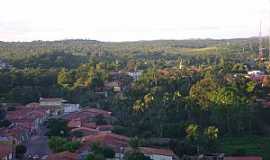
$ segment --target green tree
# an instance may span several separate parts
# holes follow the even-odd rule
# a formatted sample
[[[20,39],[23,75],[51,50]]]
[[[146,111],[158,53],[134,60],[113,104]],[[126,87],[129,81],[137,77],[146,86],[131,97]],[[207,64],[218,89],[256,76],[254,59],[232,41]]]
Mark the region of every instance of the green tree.
[[[23,158],[25,153],[27,152],[27,148],[23,145],[17,145],[15,149],[16,158],[21,159]]]

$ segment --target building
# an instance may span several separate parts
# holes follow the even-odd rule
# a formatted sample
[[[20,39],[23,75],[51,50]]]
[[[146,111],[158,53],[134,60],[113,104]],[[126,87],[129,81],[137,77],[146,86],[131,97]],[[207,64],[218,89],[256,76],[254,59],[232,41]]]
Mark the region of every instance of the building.
[[[140,71],[128,72],[128,75],[132,77],[134,81],[140,80],[139,79],[143,72],[142,70],[138,70]]]
[[[115,159],[122,159],[124,155],[124,150],[128,145],[129,138],[121,135],[110,133],[101,133],[97,135],[93,135],[82,137],[81,142],[85,148],[85,145],[87,150],[89,146],[90,145],[94,143],[99,143],[102,145],[109,147],[113,149],[115,153]]]
[[[72,119],[68,122],[67,126],[70,128],[78,128],[82,126],[81,119],[79,118],[74,118],[76,119]]]
[[[96,129],[89,128],[83,127],[79,127],[81,128],[75,128],[71,130],[71,133],[78,132],[80,132],[82,135],[83,136],[96,135],[100,132]]]
[[[63,106],[63,103],[66,102],[64,99],[60,98],[43,98],[41,97],[39,101],[41,107],[42,106]]]
[[[0,159],[3,160],[12,160],[13,158],[13,150],[11,145],[9,144],[4,144],[0,143]]]
[[[44,121],[46,121],[49,115],[49,111],[47,109],[43,108],[37,108],[25,107],[23,108],[18,108],[14,111],[8,111],[6,116],[7,120],[8,120],[18,127],[19,126],[22,128],[30,130],[28,131],[32,133],[33,133],[38,131],[42,125]]]
[[[80,105],[78,104],[73,104],[65,103],[64,106],[64,114],[73,113],[71,112],[76,112],[80,111]]]
[[[48,156],[47,160],[79,160],[79,155],[75,153],[70,153],[72,152],[64,151],[66,152],[56,153]]]
[[[259,75],[263,75],[265,73],[262,71],[258,70],[254,70],[252,71],[248,71],[248,75],[259,76]]]
[[[149,157],[153,160],[173,160],[176,156],[173,152],[172,150],[168,149],[161,149],[146,147],[139,147],[139,149],[144,155]]]
[[[11,69],[12,67],[12,65],[8,64],[8,63],[3,61],[3,60],[0,59],[0,70],[5,69]]]
[[[52,115],[58,115],[64,112],[64,108],[63,103],[67,101],[61,98],[43,98],[41,97],[39,101],[39,103],[41,107],[50,109],[51,116]]]

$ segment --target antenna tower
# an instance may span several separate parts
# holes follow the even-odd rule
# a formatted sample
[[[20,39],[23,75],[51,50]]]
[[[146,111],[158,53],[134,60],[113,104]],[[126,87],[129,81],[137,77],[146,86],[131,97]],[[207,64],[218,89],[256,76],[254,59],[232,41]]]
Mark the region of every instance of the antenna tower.
[[[260,26],[259,39],[259,58],[258,56],[259,61],[262,61],[263,59],[263,53],[262,40],[262,22],[260,22]]]

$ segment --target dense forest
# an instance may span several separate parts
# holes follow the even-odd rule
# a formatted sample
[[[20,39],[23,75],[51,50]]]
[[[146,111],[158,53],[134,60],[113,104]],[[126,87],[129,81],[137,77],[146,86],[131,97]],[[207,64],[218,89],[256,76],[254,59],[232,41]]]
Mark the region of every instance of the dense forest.
[[[270,79],[262,80],[264,85],[246,76],[249,70],[260,70],[269,75],[268,49],[264,49],[265,61],[257,61],[258,45],[258,38],[216,40],[210,39],[186,40],[168,40],[125,42],[102,42],[91,40],[36,41],[30,42],[0,42],[0,64],[8,64],[10,67],[3,67],[0,71],[0,103],[15,103],[26,104],[32,102],[37,102],[40,97],[62,97],[70,102],[77,103],[84,107],[94,106],[111,111],[117,119],[113,132],[130,136],[137,136],[142,139],[146,139],[150,137],[159,138],[167,138],[171,140],[169,145],[179,155],[186,153],[199,152],[203,153],[224,151],[223,144],[226,138],[235,138],[243,135],[252,137],[262,136],[267,137],[270,133],[270,122],[268,118],[269,110],[256,101],[260,98],[267,99],[270,85]],[[113,90],[106,90],[107,94],[106,98],[99,93],[104,92],[106,83],[116,81],[121,82],[121,93]],[[144,71],[138,80],[133,81],[131,77],[120,73],[134,72],[139,70]],[[233,154],[244,154],[245,147],[241,146],[227,151]],[[266,48],[268,42],[265,38],[262,43]],[[144,144],[156,143],[145,140]],[[118,78],[112,73],[119,73]],[[269,142],[268,138],[264,143]]]

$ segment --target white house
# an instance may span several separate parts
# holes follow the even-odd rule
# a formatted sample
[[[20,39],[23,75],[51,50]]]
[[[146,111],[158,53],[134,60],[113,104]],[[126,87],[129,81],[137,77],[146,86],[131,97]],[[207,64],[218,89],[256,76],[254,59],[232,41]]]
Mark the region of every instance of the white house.
[[[146,147],[139,147],[139,149],[144,155],[149,157],[153,160],[172,160],[176,157],[172,150],[168,149],[161,149]]]
[[[71,104],[65,103],[64,106],[64,114],[75,112],[80,111],[80,105],[78,104]]]
[[[263,75],[265,73],[262,71],[258,70],[254,70],[252,71],[248,71],[248,75],[255,75],[253,76]]]
[[[65,101],[64,99],[60,98],[43,98],[41,97],[39,101],[40,102],[40,106],[62,106]]]
[[[128,72],[128,75],[132,77],[134,79],[132,80],[136,80],[135,81],[139,79],[143,72],[142,70],[138,70],[140,71]]]

